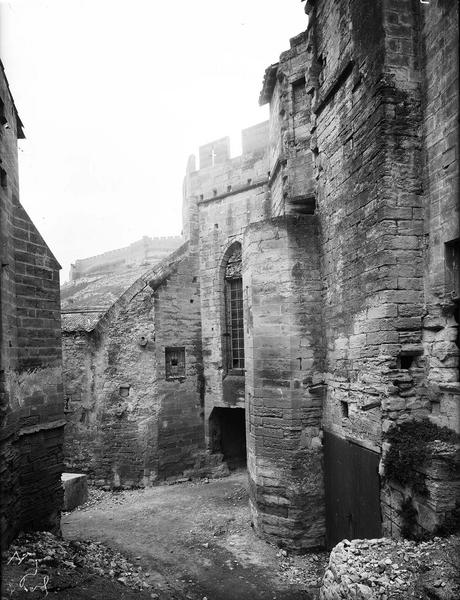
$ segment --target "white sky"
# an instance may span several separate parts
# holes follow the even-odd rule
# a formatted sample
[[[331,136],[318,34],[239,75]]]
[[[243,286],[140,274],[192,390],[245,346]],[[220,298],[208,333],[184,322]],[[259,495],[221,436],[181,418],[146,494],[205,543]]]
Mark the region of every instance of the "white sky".
[[[240,153],[240,130],[268,118],[267,107],[257,107],[264,69],[289,47],[289,39],[307,28],[307,19],[300,0],[124,0],[18,0],[1,3],[0,52],[18,111],[23,122],[26,139],[20,143],[20,200],[62,265],[61,281],[68,278],[70,262],[127,245],[143,236],[180,235],[181,227],[182,183],[188,156],[210,141],[230,134],[233,155]]]

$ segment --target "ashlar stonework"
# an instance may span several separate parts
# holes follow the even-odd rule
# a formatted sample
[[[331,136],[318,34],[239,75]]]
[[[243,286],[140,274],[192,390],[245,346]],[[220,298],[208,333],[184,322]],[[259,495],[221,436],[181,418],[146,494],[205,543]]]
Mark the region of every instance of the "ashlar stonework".
[[[19,198],[18,163],[18,139],[24,139],[23,127],[15,106],[1,62],[0,63],[0,247],[1,263],[0,286],[0,463],[1,488],[0,499],[1,527],[0,536],[2,547],[6,546],[20,530],[37,529],[59,531],[62,500],[61,473],[63,468],[63,442],[64,428],[59,278],[60,266],[21,204]]]

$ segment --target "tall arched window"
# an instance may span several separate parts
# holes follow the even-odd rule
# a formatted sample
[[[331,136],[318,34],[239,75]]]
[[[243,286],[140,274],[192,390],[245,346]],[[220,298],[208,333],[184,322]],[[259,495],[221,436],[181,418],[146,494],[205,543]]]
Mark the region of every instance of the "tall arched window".
[[[227,372],[235,374],[244,374],[244,336],[243,313],[242,272],[241,245],[236,242],[232,247],[225,265],[225,294],[226,316],[226,333],[227,345],[226,352]]]

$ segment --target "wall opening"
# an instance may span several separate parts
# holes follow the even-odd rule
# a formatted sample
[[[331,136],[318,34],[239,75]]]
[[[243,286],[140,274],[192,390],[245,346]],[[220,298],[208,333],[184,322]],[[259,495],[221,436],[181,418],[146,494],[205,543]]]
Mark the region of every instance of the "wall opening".
[[[222,453],[223,459],[227,464],[230,470],[234,470],[246,466],[246,441],[245,410],[241,408],[227,408],[215,407],[212,412],[209,419],[209,426],[211,453]]]
[[[460,300],[460,237],[445,244],[445,270],[446,292],[451,295],[453,299]]]
[[[349,407],[348,402],[344,401],[342,401],[340,402],[341,410],[341,414],[342,418],[349,418]]]
[[[2,168],[0,166],[0,184],[3,189],[6,189],[7,187],[7,175],[6,171]]]
[[[413,356],[409,355],[401,355],[400,358],[400,368],[402,369],[409,370],[412,366],[414,358]]]
[[[305,107],[306,89],[305,85],[306,81],[304,76],[302,78],[292,83],[292,89],[293,109],[294,113],[297,113]]]

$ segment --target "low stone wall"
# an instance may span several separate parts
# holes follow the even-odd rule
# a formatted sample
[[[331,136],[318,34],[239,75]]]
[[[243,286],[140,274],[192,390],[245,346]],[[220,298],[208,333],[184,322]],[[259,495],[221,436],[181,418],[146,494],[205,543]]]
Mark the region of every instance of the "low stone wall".
[[[460,579],[459,574],[460,558],[460,537],[452,536],[448,538],[436,538],[428,542],[417,543],[406,540],[392,540],[387,538],[363,540],[344,540],[334,547],[331,553],[328,566],[324,575],[320,591],[320,600],[362,600],[424,598],[454,600],[460,597]]]
[[[70,511],[83,504],[88,500],[88,493],[87,478],[85,474],[71,473],[63,473],[61,476],[61,480],[64,491],[63,511]]]

